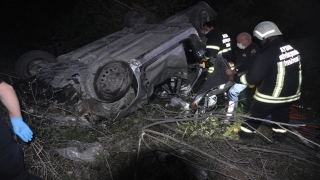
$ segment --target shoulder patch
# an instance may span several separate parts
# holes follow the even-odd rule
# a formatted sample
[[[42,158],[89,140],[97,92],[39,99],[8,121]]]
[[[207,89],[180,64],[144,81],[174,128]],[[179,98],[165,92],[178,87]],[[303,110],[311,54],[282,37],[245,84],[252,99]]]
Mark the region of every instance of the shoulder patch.
[[[244,53],[241,55],[244,57],[246,57],[246,54]]]
[[[252,49],[251,52],[251,54],[255,54],[257,52],[256,49]]]

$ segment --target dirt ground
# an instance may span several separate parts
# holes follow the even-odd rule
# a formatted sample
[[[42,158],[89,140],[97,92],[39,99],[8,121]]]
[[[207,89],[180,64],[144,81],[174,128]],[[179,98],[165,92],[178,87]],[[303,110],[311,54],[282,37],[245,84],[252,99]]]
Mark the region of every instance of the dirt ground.
[[[319,150],[320,138],[304,135],[299,137],[295,132],[289,132],[286,141],[282,143],[272,142],[270,124],[265,122],[259,129],[253,141],[240,140],[237,134],[240,124],[246,116],[239,111],[235,116],[235,123],[226,125],[220,123],[225,117],[223,102],[216,108],[201,115],[190,115],[179,107],[165,107],[169,100],[156,98],[148,104],[131,115],[118,122],[111,124],[105,121],[93,122],[88,126],[82,126],[68,122],[62,115],[60,123],[45,116],[36,116],[23,110],[23,118],[30,126],[34,133],[34,138],[32,142],[27,144],[16,138],[24,152],[26,169],[30,172],[49,180],[57,179],[62,180],[68,179],[75,180],[89,179],[100,180],[108,179],[113,180],[160,180],[164,179],[169,180],[243,179],[319,179],[320,173],[320,154]],[[291,114],[292,118],[297,117],[298,121],[314,123],[319,128],[320,120],[312,110],[295,108]],[[1,104],[1,120],[9,121],[8,115],[5,109]],[[315,133],[319,133],[319,129],[313,129]]]
[[[187,179],[194,180],[219,179],[319,179],[320,169],[319,139],[309,136],[302,136],[308,139],[309,147],[294,134],[288,132],[288,137],[284,143],[271,142],[271,131],[268,123],[264,123],[259,129],[262,135],[257,135],[253,141],[239,140],[237,133],[240,123],[245,115],[239,113],[235,115],[236,123],[225,125],[218,122],[226,116],[218,109],[199,116],[188,116],[178,107],[164,109],[165,100],[156,99],[148,105],[121,121],[111,125],[104,122],[98,122],[89,126],[63,126],[48,119],[36,117],[29,114],[24,114],[25,120],[31,127],[35,135],[34,139],[30,144],[23,143],[18,137],[17,139],[25,154],[26,167],[29,171],[46,179],[108,179],[119,180],[125,179],[148,180],[152,179],[157,180],[165,179],[172,180]],[[7,117],[4,110],[0,117]],[[94,162],[86,162],[91,158],[95,158]],[[62,151],[70,153],[63,155]]]

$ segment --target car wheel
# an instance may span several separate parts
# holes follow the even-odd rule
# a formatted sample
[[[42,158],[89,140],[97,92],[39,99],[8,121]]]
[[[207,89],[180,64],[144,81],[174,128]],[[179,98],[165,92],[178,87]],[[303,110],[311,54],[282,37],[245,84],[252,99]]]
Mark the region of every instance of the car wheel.
[[[88,70],[88,75],[86,81],[86,88],[88,93],[92,98],[96,99],[110,103],[115,102],[122,98],[128,91],[132,83],[133,78],[133,74],[132,70],[130,66],[127,62],[121,60],[115,59],[100,59],[90,66]]]
[[[36,74],[43,69],[46,68],[48,63],[56,62],[56,57],[55,57],[49,53],[39,50],[33,50],[35,51],[31,51],[24,54],[17,60],[15,67],[16,73],[19,78],[25,79],[30,77]]]
[[[194,26],[198,33],[200,37],[204,36],[205,34],[203,28],[203,23],[204,23],[208,21],[210,21],[210,17],[208,13],[205,9],[197,9],[193,11],[192,12],[190,18],[190,23]]]
[[[146,19],[142,14],[137,11],[130,11],[125,15],[124,22],[125,27],[130,28],[134,27],[136,25],[145,23]]]

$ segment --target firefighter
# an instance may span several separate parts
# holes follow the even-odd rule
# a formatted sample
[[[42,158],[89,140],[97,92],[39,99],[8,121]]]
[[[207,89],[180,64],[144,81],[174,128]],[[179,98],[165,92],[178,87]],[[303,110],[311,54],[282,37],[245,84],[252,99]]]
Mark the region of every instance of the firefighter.
[[[207,60],[211,59],[211,57],[216,57],[218,54],[229,61],[231,61],[231,56],[232,58],[231,51],[231,39],[227,34],[220,31],[215,21],[208,21],[203,24],[203,28],[205,32],[205,37],[207,38],[206,45],[206,51],[203,57]]]
[[[258,86],[254,95],[254,100],[250,109],[250,113],[253,118],[259,118],[263,119],[270,115],[272,121],[282,123],[289,123],[289,119],[290,107],[292,103],[300,98],[300,90],[302,79],[301,65],[299,52],[289,44],[283,41],[282,34],[276,25],[273,22],[265,21],[260,23],[254,28],[253,35],[260,40],[262,47],[261,51],[257,56],[254,65],[248,73],[239,77],[235,75],[233,79],[236,83],[249,84],[254,84]],[[240,138],[245,139],[253,139],[255,131],[257,130],[261,123],[261,121],[246,119],[241,125],[239,133]],[[281,127],[273,123],[272,128],[273,133],[272,137],[275,141],[282,142],[286,139],[286,134],[287,130],[285,126]],[[226,70],[226,74],[231,74],[230,70]]]
[[[220,31],[215,21],[208,21],[203,24],[203,29],[206,35],[204,36],[207,38],[206,45],[206,51],[204,55],[203,61],[213,61],[215,57],[216,58],[223,58],[227,60],[227,61],[231,61],[232,56],[231,49],[231,39],[227,34]],[[212,87],[212,82],[215,81],[213,74],[214,68],[213,64],[214,63],[210,62],[207,71],[206,81],[204,83],[197,94],[198,94],[191,104],[191,108],[192,108],[196,107],[198,102],[202,99],[202,94],[214,87]]]
[[[253,42],[252,43],[252,38],[250,34],[246,32],[241,32],[243,33],[238,34],[236,38],[237,42],[238,49],[236,50],[235,65],[234,70],[232,70],[233,75],[237,74],[239,76],[248,72],[251,68],[257,55],[260,50],[257,44]],[[229,104],[227,116],[231,116],[233,112],[235,112],[236,111],[239,99],[240,93],[244,95],[244,99],[240,101],[243,103],[244,107],[244,113],[248,113],[250,109],[252,95],[250,96],[249,90],[247,87],[247,85],[243,84],[236,83],[229,89],[228,94],[228,96]]]

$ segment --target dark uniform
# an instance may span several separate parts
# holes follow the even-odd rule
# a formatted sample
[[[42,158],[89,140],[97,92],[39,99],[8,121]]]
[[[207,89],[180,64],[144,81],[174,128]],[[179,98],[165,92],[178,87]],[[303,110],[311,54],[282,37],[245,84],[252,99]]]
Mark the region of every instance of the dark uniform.
[[[216,73],[213,73],[215,63],[212,63],[214,57],[219,58],[219,55],[226,59],[227,61],[231,61],[232,60],[231,47],[231,40],[229,36],[225,33],[222,33],[218,28],[214,28],[205,35],[206,38],[208,38],[206,44],[206,53],[204,54],[204,58],[211,61],[211,67],[210,65],[207,71],[207,75],[205,83],[202,86],[198,93],[199,94],[201,94],[207,91],[212,88],[213,81],[217,81],[214,78]],[[225,79],[227,82],[227,76],[225,76],[223,81],[221,82],[223,83]],[[223,74],[225,75],[224,71]]]
[[[208,62],[209,60],[213,61],[213,58],[217,56],[217,54],[219,54],[229,61],[230,61],[232,56],[231,51],[231,40],[227,34],[221,32],[218,28],[215,28],[211,30],[204,36],[207,38],[206,45],[206,51],[204,55],[204,57]],[[210,66],[207,71],[207,75],[206,80],[207,80],[202,86],[198,93],[198,94],[203,93],[212,88],[212,77],[210,80],[210,76],[215,76],[211,73],[214,71],[214,63],[210,62],[208,63],[212,66]],[[190,71],[189,74],[188,78],[184,84],[186,84],[186,87],[189,87],[196,77],[197,76],[196,71]]]
[[[214,29],[208,32],[205,36],[207,38],[206,47],[206,51],[205,55],[204,55],[206,59],[211,59],[209,58],[214,57],[218,54],[221,54],[223,57],[229,61],[230,61],[232,56],[231,53],[231,40],[228,34],[221,32],[218,28],[214,28]]]
[[[27,172],[24,168],[24,159],[22,150],[14,139],[10,130],[6,122],[0,119],[0,180],[41,180],[41,178],[33,175]],[[0,84],[3,82],[0,78]]]
[[[235,69],[237,73],[238,76],[242,76],[240,75],[247,73],[249,69],[251,69],[254,63],[256,56],[260,50],[256,43],[252,42],[247,48],[243,49],[241,49],[237,48],[236,54],[236,58],[234,60],[235,65]],[[251,104],[251,100],[254,93],[254,89],[252,87],[251,89],[247,87],[243,90],[241,92],[235,91],[228,92],[228,96],[229,100],[233,101],[237,101],[240,99],[242,100],[240,101],[244,106],[244,112],[249,112]],[[235,110],[237,106],[235,104]]]
[[[247,48],[243,49],[237,49],[236,53],[235,64],[235,69],[238,75],[239,74],[247,73],[248,70],[252,68],[254,62],[257,54],[260,50],[256,43],[252,42]]]
[[[254,98],[255,99],[250,109],[251,117],[265,119],[270,113],[272,116],[272,121],[285,123],[289,123],[289,114],[292,103],[300,98],[300,90],[302,78],[300,59],[299,52],[290,45],[282,40],[284,38],[277,38],[267,44],[260,52],[256,58],[254,65],[248,73],[239,77],[235,76],[234,81],[238,83],[259,85],[255,93]],[[241,126],[241,130],[245,132],[255,131],[259,126],[261,122],[253,120],[247,120],[246,122],[252,127],[250,127],[243,123]],[[276,125],[271,129],[277,133],[285,133],[286,131]]]

